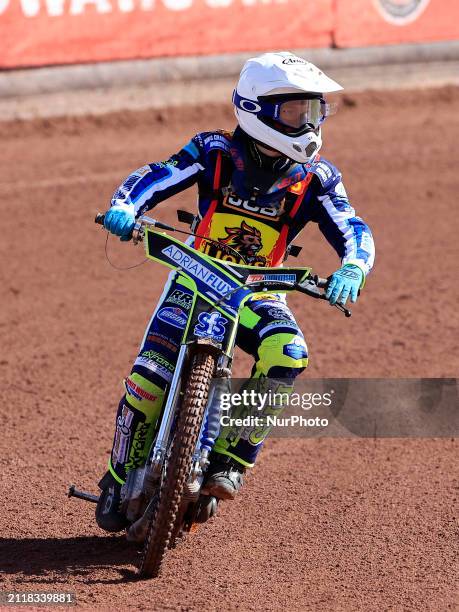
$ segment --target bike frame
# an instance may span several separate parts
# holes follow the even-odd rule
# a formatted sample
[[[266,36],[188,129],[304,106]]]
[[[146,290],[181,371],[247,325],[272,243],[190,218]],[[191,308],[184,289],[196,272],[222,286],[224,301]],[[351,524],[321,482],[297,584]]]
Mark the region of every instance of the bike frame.
[[[154,513],[178,414],[182,391],[182,373],[191,362],[195,350],[207,351],[216,357],[215,378],[230,378],[232,362],[240,312],[249,298],[269,293],[285,293],[296,290],[314,298],[327,299],[320,289],[326,287],[328,280],[313,276],[310,267],[273,268],[240,264],[235,262],[239,256],[238,251],[226,255],[226,259],[217,259],[194,249],[192,245],[178,240],[161,230],[178,231],[194,237],[193,233],[182,231],[144,215],[137,220],[132,233],[133,244],[144,241],[147,258],[166,266],[175,272],[175,281],[192,292],[192,302],[184,326],[174,373],[168,389],[166,401],[156,425],[157,430],[145,466],[129,471],[122,489],[122,506],[131,524],[127,536],[134,541],[143,541]],[[182,497],[186,506],[191,503],[196,513],[204,471],[208,464],[207,456],[214,442],[206,430],[209,417],[219,417],[209,412],[212,391],[210,391],[194,453],[187,486]],[[348,317],[352,316],[350,310],[339,304],[334,305]],[[88,500],[92,496],[73,490],[71,494]],[[98,214],[94,222],[104,225],[104,215]],[[213,242],[217,241],[201,236],[205,240]]]
[[[178,276],[177,281],[193,292],[193,301],[184,330],[175,370],[159,422],[159,429],[151,449],[148,462],[151,467],[151,473],[160,478],[177,409],[181,385],[181,377],[184,366],[188,363],[192,348],[200,344],[206,344],[219,353],[220,370],[232,362],[238,325],[239,313],[249,298],[275,289],[276,294],[294,290],[296,284],[303,282],[310,277],[311,268],[307,267],[285,268],[277,269],[243,265],[215,259],[174,238],[168,234],[146,226],[144,239],[147,257],[176,271]],[[194,464],[201,467],[205,465],[208,448],[202,443],[202,432],[208,415],[206,410],[194,458]],[[207,318],[211,321],[206,332],[202,321]],[[194,470],[199,473],[199,467]]]

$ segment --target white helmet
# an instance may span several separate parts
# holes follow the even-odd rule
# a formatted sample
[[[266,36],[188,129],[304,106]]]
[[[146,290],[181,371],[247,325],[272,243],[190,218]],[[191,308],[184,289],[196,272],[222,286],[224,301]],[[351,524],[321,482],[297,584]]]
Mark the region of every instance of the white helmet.
[[[320,125],[330,113],[330,107],[323,98],[323,94],[343,89],[338,83],[328,77],[313,64],[289,52],[265,53],[244,63],[236,89],[233,93],[233,102],[237,119],[241,129],[255,140],[282,153],[289,158],[301,163],[312,162],[322,146]]]

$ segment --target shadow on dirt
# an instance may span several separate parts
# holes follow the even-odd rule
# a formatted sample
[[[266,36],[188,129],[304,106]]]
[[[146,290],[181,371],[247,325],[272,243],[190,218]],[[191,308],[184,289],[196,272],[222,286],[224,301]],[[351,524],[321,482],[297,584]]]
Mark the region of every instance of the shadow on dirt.
[[[14,539],[0,538],[0,573],[7,574],[21,574],[23,581],[29,581],[46,583],[59,582],[62,574],[62,582],[68,581],[68,573],[76,577],[85,577],[85,583],[117,583],[137,579],[134,570],[125,566],[136,565],[140,552],[136,547],[128,543],[124,536],[107,536],[101,537],[93,536],[91,537],[56,538],[34,538]],[[111,570],[118,570],[121,575],[117,578],[100,577],[100,579],[88,579],[88,575],[98,571]]]

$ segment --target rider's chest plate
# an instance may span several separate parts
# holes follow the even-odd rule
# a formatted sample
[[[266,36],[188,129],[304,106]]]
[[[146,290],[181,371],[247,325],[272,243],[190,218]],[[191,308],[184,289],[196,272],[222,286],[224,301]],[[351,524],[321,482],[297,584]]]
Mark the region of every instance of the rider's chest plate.
[[[303,192],[299,193],[291,188],[279,203],[267,204],[259,204],[256,199],[245,200],[232,193],[226,194],[215,202],[211,214],[205,216],[198,227],[197,233],[210,238],[219,243],[198,240],[195,247],[211,256],[236,263],[259,266],[278,266],[283,261],[287,244],[288,222],[292,219],[292,215]]]

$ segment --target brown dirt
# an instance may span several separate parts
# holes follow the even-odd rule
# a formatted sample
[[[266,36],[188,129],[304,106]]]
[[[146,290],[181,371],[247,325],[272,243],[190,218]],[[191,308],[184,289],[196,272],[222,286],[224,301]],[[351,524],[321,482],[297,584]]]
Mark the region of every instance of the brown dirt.
[[[52,119],[0,124],[2,221],[0,246],[2,294],[0,317],[1,416],[4,431],[0,444],[2,507],[0,550],[3,590],[75,591],[79,605],[97,609],[206,610],[431,610],[436,612],[457,609],[457,481],[457,451],[453,439],[383,440],[318,439],[270,440],[238,500],[222,506],[219,516],[170,553],[161,579],[151,582],[132,581],[136,553],[119,537],[105,536],[94,523],[93,506],[64,497],[70,481],[95,492],[111,445],[114,411],[121,387],[167,273],[149,264],[126,272],[117,272],[104,261],[104,232],[93,224],[94,212],[104,209],[115,187],[133,168],[168,156],[198,130],[234,125],[230,107],[207,107],[203,113],[191,108],[116,114],[93,118]],[[341,110],[326,126],[324,154],[341,167],[352,202],[374,230],[378,251],[375,269],[350,321],[325,305],[295,296],[290,300],[309,342],[311,377],[456,377],[458,369],[457,310],[457,161],[459,130],[459,88],[358,94],[345,97]],[[301,263],[308,263],[325,276],[339,263],[314,226],[304,232]],[[142,252],[112,240],[108,245],[113,260],[120,266],[142,261]],[[194,208],[191,191],[162,205],[156,215],[171,223],[178,205]],[[247,371],[248,359],[237,359],[237,374]]]

